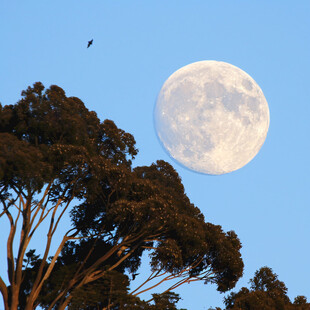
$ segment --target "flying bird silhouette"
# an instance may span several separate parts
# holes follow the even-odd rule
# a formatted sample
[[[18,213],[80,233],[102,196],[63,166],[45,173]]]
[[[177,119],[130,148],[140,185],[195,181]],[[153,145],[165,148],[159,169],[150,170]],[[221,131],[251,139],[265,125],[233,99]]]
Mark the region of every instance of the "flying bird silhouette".
[[[93,39],[89,41],[88,40],[88,44],[87,48],[89,48],[93,43]]]

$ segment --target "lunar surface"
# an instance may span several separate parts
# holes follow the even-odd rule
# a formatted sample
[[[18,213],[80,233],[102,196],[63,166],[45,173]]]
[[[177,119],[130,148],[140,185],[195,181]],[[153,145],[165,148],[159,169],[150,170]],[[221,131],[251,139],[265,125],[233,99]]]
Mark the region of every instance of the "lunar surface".
[[[164,84],[159,92],[154,111],[154,123],[157,134],[164,148],[177,162],[194,171],[206,174],[217,175],[228,173],[241,168],[253,159],[260,149],[264,142],[268,131],[269,123],[269,111],[268,104],[261,89],[249,75],[240,69],[228,63],[215,61],[200,61],[181,68],[171,75]]]

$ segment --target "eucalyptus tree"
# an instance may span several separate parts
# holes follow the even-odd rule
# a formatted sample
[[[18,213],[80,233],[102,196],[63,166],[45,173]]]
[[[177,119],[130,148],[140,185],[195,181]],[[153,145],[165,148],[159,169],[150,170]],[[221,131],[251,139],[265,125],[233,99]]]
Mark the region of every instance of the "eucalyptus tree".
[[[258,310],[264,309],[267,310],[306,310],[310,309],[310,305],[304,296],[297,296],[292,303],[287,295],[287,288],[284,282],[280,281],[277,274],[274,273],[270,267],[263,267],[256,271],[254,277],[250,281],[250,288],[242,287],[237,293],[233,292],[223,300],[226,306],[226,310],[232,309],[245,310],[249,309]]]
[[[8,220],[9,226],[6,245],[1,245],[1,251],[7,253],[7,279],[1,274],[0,287],[5,310],[32,309],[39,307],[46,309],[133,309],[138,306],[145,307],[164,302],[174,304],[176,296],[170,295],[172,290],[185,283],[196,281],[216,284],[219,291],[224,292],[234,287],[243,272],[243,264],[240,253],[241,244],[234,231],[224,232],[221,227],[207,222],[198,208],[192,204],[186,195],[180,178],[172,166],[162,160],[147,166],[133,168],[132,161],[138,152],[132,135],[120,129],[110,120],[100,121],[95,112],[89,111],[81,100],[75,97],[67,97],[63,89],[54,85],[47,89],[39,82],[22,92],[22,98],[14,105],[0,106],[0,198],[2,206],[0,221]],[[150,273],[139,287],[129,290],[129,286],[140,266],[143,252],[150,254]],[[169,282],[170,286],[159,295],[153,295],[153,299],[145,303],[139,299],[139,295],[158,286],[164,282]],[[35,250],[30,248],[30,243],[34,236],[46,230],[44,246]],[[71,223],[60,239],[57,233],[60,226],[64,227],[63,217],[69,213],[71,217]],[[58,242],[56,250],[52,251],[52,242]]]

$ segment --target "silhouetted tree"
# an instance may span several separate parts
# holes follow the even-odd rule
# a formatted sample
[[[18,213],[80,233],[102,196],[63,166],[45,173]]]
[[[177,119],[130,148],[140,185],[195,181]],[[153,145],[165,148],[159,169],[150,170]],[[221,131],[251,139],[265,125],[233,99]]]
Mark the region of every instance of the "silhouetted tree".
[[[310,303],[307,302],[307,298],[304,296],[298,296],[296,297],[295,297],[293,305],[288,309],[305,310],[309,310],[310,308]]]
[[[227,310],[231,309],[246,310],[294,310],[292,309],[301,310],[310,309],[310,304],[307,303],[307,299],[303,296],[296,297],[294,303],[292,303],[287,295],[287,289],[283,281],[278,280],[278,276],[268,267],[263,267],[255,272],[254,278],[250,280],[250,289],[243,287],[236,293],[232,293],[227,297],[223,299]]]
[[[0,197],[2,208],[0,219],[7,218],[10,224],[7,242],[8,285],[0,276],[0,289],[6,310],[26,309],[31,310],[39,306],[45,309],[135,309],[132,307],[160,307],[173,310],[178,297],[168,292],[185,283],[200,281],[216,284],[219,291],[224,292],[234,287],[243,272],[243,264],[240,254],[241,245],[234,231],[224,233],[220,227],[206,222],[201,212],[191,203],[186,195],[180,178],[174,169],[165,161],[158,161],[150,166],[132,168],[132,161],[137,153],[133,136],[120,129],[110,120],[100,121],[95,112],[88,111],[81,100],[75,97],[67,97],[61,88],[54,85],[45,90],[40,82],[22,92],[22,99],[15,105],[0,106]],[[141,263],[141,257],[145,250],[149,252],[151,273],[139,287],[129,293],[130,278],[126,274],[135,274]],[[56,252],[50,253],[51,243],[65,213],[70,211],[72,223],[60,240]],[[169,280],[176,281],[161,295],[156,295],[148,302],[139,301],[138,295]],[[40,227],[40,235],[45,228],[47,234],[45,248],[39,250],[37,255],[28,245]]]

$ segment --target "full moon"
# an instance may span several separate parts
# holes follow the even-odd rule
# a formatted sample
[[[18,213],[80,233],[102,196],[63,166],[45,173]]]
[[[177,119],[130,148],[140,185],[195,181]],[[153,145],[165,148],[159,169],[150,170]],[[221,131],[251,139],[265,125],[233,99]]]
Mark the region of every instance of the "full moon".
[[[269,126],[269,110],[267,102],[262,91],[255,81],[245,72],[237,67],[224,62],[214,61],[200,61],[185,66],[178,70],[169,77],[163,85],[158,95],[154,111],[154,123],[157,134],[164,148],[171,156],[175,160],[182,165],[194,171],[205,174],[218,175],[229,173],[241,168],[254,158],[265,141]]]

